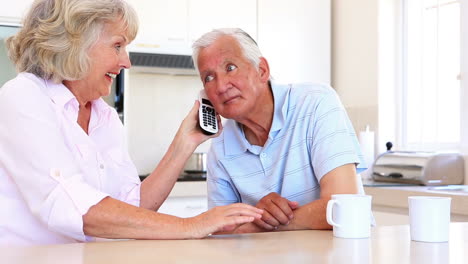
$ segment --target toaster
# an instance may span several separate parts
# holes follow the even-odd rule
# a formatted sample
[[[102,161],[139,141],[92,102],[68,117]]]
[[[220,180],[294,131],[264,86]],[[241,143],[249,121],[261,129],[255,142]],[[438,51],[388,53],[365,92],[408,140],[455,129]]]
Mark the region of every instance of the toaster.
[[[373,164],[372,171],[372,177],[374,181],[401,183],[424,185],[441,185],[462,184],[464,179],[464,159],[460,154],[456,153],[417,152],[389,151],[378,156]]]

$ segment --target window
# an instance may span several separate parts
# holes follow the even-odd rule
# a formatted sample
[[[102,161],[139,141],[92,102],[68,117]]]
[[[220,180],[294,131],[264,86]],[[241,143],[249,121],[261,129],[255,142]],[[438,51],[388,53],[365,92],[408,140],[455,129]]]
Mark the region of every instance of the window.
[[[403,8],[404,12],[403,19],[403,79],[401,130],[403,148],[417,150],[439,150],[458,149],[460,142],[460,117],[461,111],[460,102],[461,76],[460,63],[461,50],[460,39],[461,35],[460,20],[460,0],[403,0]]]

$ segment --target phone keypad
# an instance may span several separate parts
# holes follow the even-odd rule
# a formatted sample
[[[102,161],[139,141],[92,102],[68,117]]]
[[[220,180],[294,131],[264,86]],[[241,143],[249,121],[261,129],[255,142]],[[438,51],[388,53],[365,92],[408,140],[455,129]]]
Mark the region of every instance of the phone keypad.
[[[206,126],[210,126],[214,129],[216,129],[216,125],[217,125],[215,114],[214,115],[215,110],[211,107],[204,105],[202,105],[203,119],[203,125]]]

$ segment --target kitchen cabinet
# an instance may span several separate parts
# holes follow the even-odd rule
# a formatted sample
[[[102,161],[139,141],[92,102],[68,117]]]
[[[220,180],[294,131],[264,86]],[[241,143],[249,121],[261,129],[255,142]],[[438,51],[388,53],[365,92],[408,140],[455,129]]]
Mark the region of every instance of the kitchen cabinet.
[[[166,200],[159,209],[158,212],[166,214],[173,215],[180,217],[190,217],[195,216],[204,212],[208,210],[207,201],[207,186],[205,181],[187,181],[185,182],[177,182]]]
[[[188,20],[187,13],[188,5],[187,0],[173,0],[169,1],[165,0],[154,0],[150,1],[144,0],[127,0],[135,9],[138,15],[139,21],[139,32],[135,42],[149,43],[172,42],[187,42],[187,26]]]
[[[140,31],[133,45],[142,45],[148,47],[162,45],[177,47],[179,53],[190,55],[190,45],[203,34],[215,28],[232,27],[240,27],[256,39],[264,55],[269,62],[272,75],[276,80],[283,82],[316,82],[331,83],[331,0],[312,1],[304,0],[292,0],[288,1],[276,0],[240,0],[236,1],[218,0],[175,0],[171,1],[161,0],[150,1],[140,0],[128,0],[135,8],[140,19]]]
[[[240,27],[244,29],[255,37],[256,35],[256,1],[246,0],[229,1],[225,0],[155,0],[151,1],[141,0],[127,0],[136,9],[140,22],[140,29],[134,44],[149,46],[154,45],[184,45],[188,47],[199,37],[204,33],[214,28],[223,27]]]
[[[19,23],[31,5],[33,1],[34,0],[16,0],[14,1],[10,1],[9,0],[8,5],[4,5],[3,8],[0,8],[0,22],[8,22]],[[6,4],[6,1],[3,3]]]
[[[222,28],[231,27],[241,28],[254,38],[257,38],[257,6],[256,1],[248,0],[238,0],[234,1],[220,0],[189,0],[189,42],[192,43],[203,34],[210,31],[215,28]]]
[[[258,43],[264,55],[267,59],[269,63],[271,74],[275,79],[281,82],[321,82],[330,84],[331,80],[331,0],[310,1],[308,0],[258,0]]]

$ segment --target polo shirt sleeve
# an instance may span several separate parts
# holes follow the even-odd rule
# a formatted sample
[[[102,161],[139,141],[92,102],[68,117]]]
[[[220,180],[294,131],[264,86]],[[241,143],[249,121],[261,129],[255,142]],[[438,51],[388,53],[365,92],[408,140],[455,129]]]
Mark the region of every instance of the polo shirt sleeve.
[[[92,187],[83,180],[82,173],[73,155],[68,149],[63,139],[60,128],[62,124],[58,122],[55,110],[49,102],[50,100],[41,93],[24,95],[13,92],[14,88],[2,91],[4,93],[0,99],[0,158],[0,165],[6,174],[10,175],[16,187],[33,215],[49,229],[65,236],[73,238],[79,241],[88,240],[83,231],[83,223],[82,216],[87,213],[90,207],[96,204],[108,195]],[[13,93],[11,96],[5,93]]]
[[[336,168],[343,165],[352,163],[356,164],[358,168],[365,167],[363,159],[355,132],[344,108],[338,96],[334,90],[330,88],[328,92],[324,93],[315,106],[315,111],[309,132],[311,160],[314,170],[316,176],[318,181],[327,173]]]
[[[208,204],[208,208],[210,209],[217,206],[221,206],[241,202],[240,196],[235,189],[231,180],[227,172],[222,166],[219,161],[219,154],[220,149],[223,144],[220,144],[214,139],[207,157],[207,184]]]

